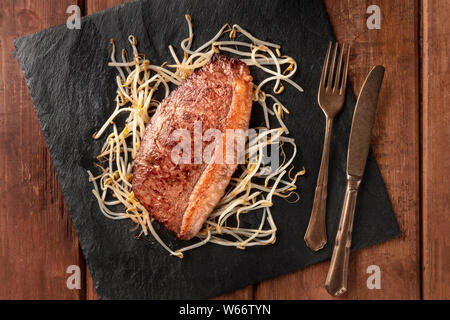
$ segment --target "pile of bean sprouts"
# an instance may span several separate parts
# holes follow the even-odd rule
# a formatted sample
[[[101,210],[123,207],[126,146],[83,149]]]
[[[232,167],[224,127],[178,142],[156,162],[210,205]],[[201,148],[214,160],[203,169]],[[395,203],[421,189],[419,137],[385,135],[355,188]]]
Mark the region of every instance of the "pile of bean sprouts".
[[[110,66],[116,68],[118,72],[116,79],[117,84],[116,107],[106,122],[94,135],[94,139],[100,139],[107,130],[111,131],[107,137],[95,164],[99,169],[99,174],[95,176],[88,170],[89,180],[94,185],[92,192],[98,201],[101,212],[109,219],[130,219],[137,224],[133,231],[139,230],[138,236],[151,234],[170,254],[182,258],[185,251],[210,243],[244,249],[251,246],[274,244],[277,228],[271,213],[273,195],[286,198],[299,195],[295,192],[297,178],[305,173],[304,168],[293,174],[293,162],[297,149],[294,139],[288,136],[289,131],[283,121],[283,116],[290,113],[276,96],[285,90],[283,83],[288,83],[302,93],[302,88],[291,79],[297,69],[296,61],[290,57],[281,54],[279,45],[259,40],[238,25],[224,25],[213,38],[196,49],[191,49],[194,33],[190,15],[185,15],[190,35],[181,42],[182,60],[177,56],[173,47],[169,45],[169,51],[174,61],[172,64],[155,65],[138,52],[136,38],[132,35],[128,37],[133,53],[132,60],[128,59],[127,51],[123,49],[119,60],[117,60],[115,42],[111,40],[112,50]],[[246,152],[246,163],[241,165],[232,178],[227,191],[205,223],[203,228],[196,237],[199,241],[179,249],[170,248],[160,237],[152,224],[154,220],[147,210],[135,197],[132,190],[133,164],[147,125],[160,102],[155,96],[157,91],[163,90],[163,96],[168,97],[171,87],[178,86],[196,70],[204,66],[218,52],[227,52],[238,57],[251,68],[257,68],[269,76],[254,86],[253,101],[259,105],[264,117],[265,127],[258,131],[253,143],[247,143]],[[278,150],[283,160],[275,170],[264,165],[263,158],[264,148],[274,144],[279,144]],[[240,226],[240,215],[251,211],[256,212],[260,220],[258,228],[245,228]],[[272,95],[262,90],[262,86],[273,82]],[[124,113],[126,118],[123,127],[116,123],[117,117]],[[284,150],[284,144],[292,145],[289,157]],[[278,126],[271,126],[271,118]],[[120,204],[123,209],[116,212]]]

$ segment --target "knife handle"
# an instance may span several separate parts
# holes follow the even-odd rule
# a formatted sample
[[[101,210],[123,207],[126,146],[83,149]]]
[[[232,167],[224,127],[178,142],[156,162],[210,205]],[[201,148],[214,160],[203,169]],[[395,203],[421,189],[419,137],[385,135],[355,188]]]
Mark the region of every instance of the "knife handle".
[[[354,177],[347,175],[347,181],[346,192],[341,216],[332,257],[325,284],[326,289],[332,296],[339,296],[343,294],[347,291],[347,286],[348,266],[350,251],[353,225],[356,202],[359,186],[361,182],[361,178]]]
[[[329,164],[329,156],[333,119],[328,117],[327,116],[324,144],[322,155],[321,164],[317,180],[313,205],[308,226],[304,238],[307,245],[312,250],[317,251],[323,248],[327,242],[326,227],[326,213],[327,191]]]

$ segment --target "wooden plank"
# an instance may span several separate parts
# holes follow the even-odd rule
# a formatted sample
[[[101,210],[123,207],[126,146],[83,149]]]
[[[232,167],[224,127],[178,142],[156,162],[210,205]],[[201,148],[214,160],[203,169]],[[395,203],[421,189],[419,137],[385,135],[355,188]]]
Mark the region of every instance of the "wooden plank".
[[[11,0],[2,2],[0,9],[0,176],[3,180],[0,186],[0,284],[0,299],[78,299],[84,295],[82,290],[69,290],[66,285],[68,265],[76,265],[84,269],[84,265],[80,257],[78,243],[46,145],[19,65],[12,55],[14,50],[13,39],[67,21],[66,7],[77,2],[72,0]]]
[[[379,0],[363,1],[344,1],[324,0],[339,42],[348,42],[352,44],[350,79],[353,85],[354,92],[358,93],[365,77],[372,66],[382,63],[387,69],[379,101],[372,143],[401,231],[401,237],[354,253],[350,261],[349,292],[343,299],[420,299],[419,196],[419,141],[418,26],[418,1],[383,1]],[[256,288],[256,299],[331,299],[323,287],[329,263],[327,262],[262,283]],[[381,10],[381,30],[368,30],[366,23],[368,16],[365,12],[370,5],[378,5]],[[381,270],[381,290],[369,290],[366,285],[368,276],[367,269],[370,265],[378,265]]]
[[[97,300],[98,298],[95,288],[95,286],[92,277],[90,273],[87,265],[85,266],[86,274],[85,278],[86,280],[86,285],[85,283],[86,292],[85,299],[88,300]]]
[[[422,264],[423,272],[423,299],[450,299],[450,239],[449,235],[450,225],[449,213],[450,209],[450,181],[447,176],[450,171],[450,156],[448,145],[450,138],[450,117],[449,113],[450,97],[450,80],[449,57],[450,47],[449,38],[450,22],[448,15],[450,4],[450,0],[438,1],[424,0],[422,4],[423,63],[422,74],[422,189],[423,196],[422,205],[423,241],[423,260]]]

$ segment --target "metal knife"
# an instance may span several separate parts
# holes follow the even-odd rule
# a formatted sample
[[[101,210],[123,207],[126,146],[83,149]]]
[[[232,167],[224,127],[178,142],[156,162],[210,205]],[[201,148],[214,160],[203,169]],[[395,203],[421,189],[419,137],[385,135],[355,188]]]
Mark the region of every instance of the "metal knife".
[[[336,296],[343,295],[347,290],[348,262],[349,258],[354,216],[358,190],[362,179],[370,146],[371,135],[379,93],[385,70],[383,66],[375,66],[368,75],[361,89],[356,105],[353,117],[348,149],[347,162],[347,183],[345,197],[331,262],[325,284],[326,289],[331,295]]]

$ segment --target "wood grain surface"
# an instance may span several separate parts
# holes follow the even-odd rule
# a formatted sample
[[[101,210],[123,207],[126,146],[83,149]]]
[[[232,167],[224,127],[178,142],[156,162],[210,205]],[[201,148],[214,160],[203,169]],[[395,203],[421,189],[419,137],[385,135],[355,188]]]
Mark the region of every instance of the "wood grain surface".
[[[450,183],[445,174],[449,168],[448,142],[450,137],[447,106],[449,102],[448,41],[448,24],[449,0],[436,1],[424,0],[420,7],[418,1],[385,0],[361,1],[346,1],[324,0],[338,41],[352,43],[350,78],[355,94],[359,90],[367,73],[374,64],[383,64],[387,69],[379,103],[372,144],[401,229],[401,237],[354,253],[350,262],[349,293],[344,299],[389,299],[450,298],[449,273],[449,198]],[[95,289],[81,253],[31,100],[18,63],[12,56],[14,39],[18,37],[67,21],[66,8],[72,4],[80,4],[85,15],[125,2],[120,0],[8,0],[0,6],[0,175],[4,179],[0,186],[0,288],[0,299],[97,299]],[[320,264],[218,297],[224,299],[330,299],[323,286],[329,262]],[[81,290],[69,290],[66,286],[66,270],[69,265],[79,265],[82,271],[83,281]],[[366,25],[368,6],[376,4],[381,8],[381,30],[369,30]],[[369,265],[378,265],[381,270],[381,290],[369,290],[366,285]],[[419,46],[420,25],[423,37],[423,48]]]
[[[12,54],[14,50],[13,39],[64,22],[66,18],[66,8],[75,2],[68,0],[28,0],[2,1],[0,8],[0,174],[2,181],[0,185],[0,267],[0,299],[83,299],[84,290],[68,290],[66,284],[68,266],[77,265],[84,269],[78,243],[46,145],[19,64]]]
[[[423,156],[422,161],[423,191],[422,214],[422,224],[423,236],[422,241],[423,295],[423,299],[450,299],[450,208],[450,186],[448,175],[450,171],[450,155],[449,151],[450,133],[450,56],[450,21],[448,17],[450,10],[450,0],[439,1],[425,0],[422,5],[423,64],[422,73],[423,100],[422,109],[422,133],[423,139],[422,148]]]

